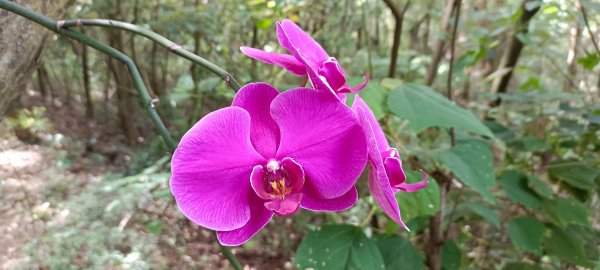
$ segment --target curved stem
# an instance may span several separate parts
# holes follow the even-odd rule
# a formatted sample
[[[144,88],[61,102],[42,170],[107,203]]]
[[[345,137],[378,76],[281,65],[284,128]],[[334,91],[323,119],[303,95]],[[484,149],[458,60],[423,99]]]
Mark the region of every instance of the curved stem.
[[[228,86],[237,92],[240,88],[239,84],[232,75],[220,67],[209,61],[193,53],[186,50],[181,46],[166,38],[146,28],[133,24],[125,22],[105,19],[75,19],[73,20],[62,20],[57,22],[57,26],[59,29],[77,26],[96,26],[114,28],[120,29],[140,35],[145,37],[168,49],[170,52],[189,60],[203,67],[223,79]]]
[[[142,100],[144,106],[148,112],[154,124],[171,152],[173,152],[176,148],[175,142],[155,109],[154,102],[148,92],[137,67],[133,61],[128,56],[117,50],[85,35],[69,29],[64,29],[58,26],[56,21],[43,15],[37,13],[31,10],[7,0],[0,0],[0,8],[7,10],[21,16],[55,32],[81,42],[123,62],[126,66],[134,82],[135,87]],[[222,252],[237,270],[242,270],[242,266],[238,260],[228,247],[222,246],[217,240]]]

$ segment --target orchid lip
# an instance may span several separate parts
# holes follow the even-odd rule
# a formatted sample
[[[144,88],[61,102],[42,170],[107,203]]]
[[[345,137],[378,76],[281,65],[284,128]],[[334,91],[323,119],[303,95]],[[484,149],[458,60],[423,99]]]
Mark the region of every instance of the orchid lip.
[[[279,215],[287,215],[295,213],[298,210],[302,196],[302,188],[304,185],[304,172],[301,166],[292,159],[287,157],[279,161],[274,159],[270,159],[265,166],[261,165],[254,166],[251,176],[251,185],[257,195],[265,201],[264,206],[268,209],[273,211]]]

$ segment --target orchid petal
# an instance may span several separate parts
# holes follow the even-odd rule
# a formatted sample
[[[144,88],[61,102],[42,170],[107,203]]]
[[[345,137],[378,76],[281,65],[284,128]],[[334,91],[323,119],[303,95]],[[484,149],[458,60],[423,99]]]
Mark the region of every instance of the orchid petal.
[[[184,135],[172,158],[172,175],[170,181],[171,191],[182,213],[192,221],[204,227],[214,230],[232,230],[244,226],[250,218],[251,212],[247,197],[250,192],[250,175],[253,165],[262,163],[263,159],[260,155],[252,146],[250,140],[250,115],[243,109],[236,107],[229,107],[215,111],[205,116]]]
[[[243,227],[230,231],[217,231],[217,237],[220,243],[226,246],[237,246],[245,243],[264,227],[265,227],[272,218],[273,212],[265,208],[261,199],[255,195],[251,194],[249,195],[250,203],[250,219]]]
[[[400,225],[408,231],[410,231],[401,218],[401,213],[392,188],[387,181],[387,177],[384,170],[375,168],[372,165],[369,172],[368,184],[371,191],[372,195],[376,202],[379,206],[382,211],[394,221]]]
[[[304,185],[305,181],[305,175],[304,171],[300,165],[291,158],[287,157],[282,160],[281,167],[287,172],[290,179],[291,183],[292,192],[295,193],[300,191]]]
[[[326,78],[318,74],[318,68],[308,60],[306,58],[303,54],[299,53],[298,55],[302,63],[306,65],[307,69],[308,78],[311,84],[314,89],[332,94],[334,96],[339,98],[336,92],[328,83]]]
[[[317,194],[326,199],[336,198],[345,194],[351,189],[365,167],[367,159],[366,142],[365,135],[352,110],[331,95],[306,88],[296,88],[281,94],[271,102],[271,115],[280,128],[281,134],[280,146],[277,151],[277,157],[292,157],[297,163],[301,164],[306,176],[306,183],[310,182]]]
[[[400,158],[397,154],[397,150],[392,148],[392,149],[396,155],[392,157],[388,156],[386,158],[384,154],[383,164],[385,168],[386,173],[390,181],[390,186],[395,186],[400,185],[406,182],[406,176],[403,170],[402,166],[402,162]]]
[[[358,199],[358,194],[357,190],[354,186],[346,193],[339,197],[328,199],[321,198],[311,187],[305,187],[304,197],[301,202],[301,207],[308,210],[315,211],[343,211],[348,209],[356,203]]]
[[[285,199],[277,198],[271,201],[265,202],[264,205],[267,209],[271,210],[277,214],[277,215],[282,216],[290,215],[298,211],[303,195],[301,192],[296,194],[291,194],[285,197]]]
[[[241,88],[236,95],[231,106],[243,107],[250,115],[251,122],[250,125],[250,139],[255,149],[265,158],[269,158],[275,155],[279,141],[279,128],[272,118],[270,114],[269,108],[272,101],[279,93],[274,87],[266,83],[250,83]]]
[[[329,56],[319,43],[317,43],[314,39],[291,20],[285,19],[281,23],[277,22],[277,35],[280,45],[293,54],[298,50],[307,56],[310,61],[316,64],[320,64],[328,58]]]
[[[326,78],[326,80],[333,89],[339,89],[347,87],[345,75],[344,71],[341,68],[339,64],[335,58],[330,57],[323,63],[319,71],[319,75],[320,75]]]
[[[390,185],[390,181],[386,172],[380,150],[378,146],[375,128],[371,124],[369,113],[365,112],[363,108],[366,104],[356,95],[353,108],[358,116],[359,120],[365,131],[367,138],[368,151],[371,162],[371,166],[369,173],[368,184],[373,197],[383,212],[400,225],[408,230],[407,226],[402,221],[399,207],[394,195],[394,191]]]
[[[251,186],[254,191],[259,198],[266,200],[271,200],[272,196],[268,193],[266,191],[264,184],[264,178],[265,176],[264,167],[260,165],[257,165],[253,167],[252,172],[250,178]]]
[[[389,144],[383,131],[372,111],[357,93],[354,102],[352,108],[357,114],[357,108],[362,109],[363,114],[368,122],[375,140],[378,147],[378,151],[382,151],[389,148]],[[365,128],[366,136],[371,136],[368,131],[369,129]]]
[[[428,186],[429,184],[428,176],[422,169],[421,172],[423,175],[423,179],[420,181],[416,183],[410,183],[412,184],[406,183],[407,182],[397,185],[393,186],[393,187],[406,192],[414,192],[424,188]]]
[[[243,54],[249,57],[265,63],[275,65],[283,68],[293,74],[301,76],[306,76],[306,70],[305,66],[292,55],[268,52],[261,50],[249,47],[244,46],[239,48]]]
[[[369,79],[369,75],[367,74],[366,73],[363,77],[364,79],[363,83],[360,83],[362,84],[350,88],[349,91],[352,93],[358,92],[359,91],[366,87],[368,83]]]

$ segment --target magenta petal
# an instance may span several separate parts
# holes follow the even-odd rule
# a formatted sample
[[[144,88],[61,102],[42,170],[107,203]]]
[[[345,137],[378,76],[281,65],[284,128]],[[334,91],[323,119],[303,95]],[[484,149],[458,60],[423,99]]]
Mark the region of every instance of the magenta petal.
[[[377,169],[371,166],[369,173],[368,185],[371,191],[373,197],[383,212],[400,225],[407,230],[409,230],[402,220],[399,207],[395,197],[394,192],[392,188],[389,184],[387,178],[383,169]]]
[[[369,75],[367,74],[365,74],[363,78],[364,78],[364,80],[362,84],[349,88],[350,92],[354,93],[359,91],[363,89],[363,88],[367,86],[369,79]]]
[[[248,222],[250,215],[250,208],[248,204],[248,195],[250,191],[250,176],[253,165],[262,163],[264,159],[253,148],[250,141],[250,115],[244,110],[237,107],[229,107],[215,111],[205,116],[184,135],[172,158],[172,175],[170,181],[171,191],[180,209],[187,218],[204,227],[215,230],[231,230],[239,228]]]
[[[394,191],[391,186],[377,142],[377,137],[374,131],[375,128],[371,126],[369,114],[365,112],[361,103],[365,105],[357,94],[353,108],[359,118],[360,123],[363,127],[367,136],[367,141],[369,156],[370,161],[371,159],[371,167],[369,171],[369,176],[368,183],[373,197],[383,212],[400,225],[408,230],[408,229],[401,219],[400,210],[394,195]]]
[[[273,212],[265,208],[261,199],[250,193],[250,219],[243,227],[230,231],[217,231],[217,237],[220,243],[226,246],[237,246],[245,243],[246,242],[265,226],[266,226],[273,216]]]
[[[338,98],[338,95],[334,89],[330,86],[325,77],[318,74],[318,69],[315,64],[311,63],[306,58],[303,54],[299,53],[298,56],[301,60],[307,67],[308,78],[313,88],[320,91],[329,93]]]
[[[302,76],[306,76],[306,69],[304,65],[292,55],[268,52],[253,48],[244,46],[239,49],[247,56],[265,63],[275,65],[283,68],[292,73],[296,75]]]
[[[253,167],[252,172],[250,178],[251,186],[252,188],[259,197],[265,200],[270,200],[272,199],[271,195],[267,193],[264,184],[264,180],[265,174],[263,166],[259,165],[257,165]]]
[[[429,184],[428,176],[422,169],[421,172],[423,175],[423,179],[420,181],[416,183],[412,183],[410,184],[405,182],[398,185],[393,186],[393,187],[406,192],[414,192],[424,188],[428,186]]]
[[[320,68],[319,75],[323,76],[329,84],[334,90],[342,88],[347,87],[345,75],[339,64],[335,58],[331,57],[325,61]]]
[[[290,179],[292,183],[291,182],[292,193],[300,192],[300,191],[304,185],[305,179],[305,174],[301,166],[292,159],[287,157],[282,160],[281,167],[287,172]]]
[[[374,136],[378,148],[378,152],[390,148],[384,133],[373,113],[366,103],[362,100],[358,94],[354,96],[355,98],[352,108],[358,115],[357,108],[360,108],[369,124],[371,131],[370,133],[366,127],[365,129],[366,136]],[[363,122],[360,124],[364,126]],[[372,135],[369,134],[372,133]]]
[[[367,160],[366,143],[365,135],[354,114],[350,109],[329,93],[324,93],[305,88],[299,88],[286,91],[273,100],[271,107],[271,115],[280,128],[281,134],[281,140],[277,153],[277,157],[290,157],[300,164],[305,172],[306,180],[322,198],[333,198],[341,196],[350,190],[364,169]]]
[[[288,195],[283,199],[277,198],[271,201],[265,202],[264,205],[267,209],[271,210],[280,216],[284,216],[293,214],[298,211],[303,195],[301,192],[296,194],[292,194]]]
[[[306,55],[310,61],[316,64],[320,64],[328,58],[329,56],[319,43],[317,43],[314,39],[291,20],[285,19],[281,23],[277,22],[277,34],[279,42],[285,49],[294,54],[296,50]]]
[[[346,210],[353,206],[357,202],[358,198],[358,194],[356,188],[352,187],[348,192],[343,195],[339,197],[328,199],[320,198],[319,195],[312,191],[307,187],[305,191],[303,199],[301,202],[301,207],[308,210],[317,211],[341,211]]]
[[[406,176],[403,170],[402,166],[402,162],[400,158],[397,154],[397,150],[392,148],[394,156],[383,157],[384,159],[384,164],[385,170],[387,175],[390,180],[390,185],[395,186],[400,185],[406,182]]]
[[[280,93],[273,87],[266,83],[251,83],[244,86],[239,90],[234,99],[232,105],[244,108],[250,115],[251,120],[250,127],[250,138],[253,146],[263,157],[268,158],[274,157],[279,143],[279,139],[280,135],[278,126],[272,118],[269,110],[271,102]]]

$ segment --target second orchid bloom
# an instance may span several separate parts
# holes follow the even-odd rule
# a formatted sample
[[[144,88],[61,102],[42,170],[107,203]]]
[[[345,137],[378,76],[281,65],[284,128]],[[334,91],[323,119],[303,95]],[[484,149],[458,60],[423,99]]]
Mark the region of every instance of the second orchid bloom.
[[[346,94],[360,91],[367,82],[355,87],[349,87],[343,70],[335,58],[329,56],[316,41],[289,19],[277,24],[277,35],[280,43],[291,55],[267,52],[242,46],[242,52],[255,59],[282,67],[294,74],[307,77],[313,88],[296,88],[280,93],[271,85],[264,83],[252,83],[245,86],[237,93],[231,106],[208,114],[183,136],[172,160],[171,191],[181,211],[192,221],[206,228],[217,231],[218,240],[225,245],[242,245],[267,224],[274,214],[282,216],[293,214],[300,208],[315,211],[343,211],[354,205],[358,198],[355,184],[368,162],[370,166],[368,183],[375,200],[385,214],[405,228],[394,193],[400,191],[412,192],[428,186],[427,176],[420,182],[408,185],[397,150],[390,147],[381,128],[367,104],[356,94],[352,109],[345,105]]]

